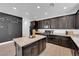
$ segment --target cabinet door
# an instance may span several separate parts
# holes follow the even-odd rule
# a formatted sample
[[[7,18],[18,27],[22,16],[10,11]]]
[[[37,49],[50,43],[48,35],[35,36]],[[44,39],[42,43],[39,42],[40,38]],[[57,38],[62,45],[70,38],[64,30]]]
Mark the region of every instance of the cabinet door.
[[[42,52],[43,48],[42,47],[43,43],[42,40],[39,40],[39,53]]]
[[[63,36],[60,37],[61,41],[61,46],[69,48],[68,42],[68,38]]]
[[[39,55],[46,47],[46,38],[44,38],[38,41],[39,42],[38,46],[39,45],[38,51],[39,49]]]
[[[44,26],[45,24],[44,28],[49,29],[50,29],[50,19],[46,19],[45,21],[44,19]]]
[[[32,46],[31,45],[27,47],[23,47],[23,51],[22,49],[23,53],[23,56],[31,56],[32,54]]]
[[[31,55],[33,56],[37,56],[38,54],[38,42],[34,42],[31,46]]]
[[[50,20],[40,20],[42,21],[38,21],[38,28],[46,29],[50,28]]]
[[[66,17],[61,17],[57,20],[59,20],[58,24],[60,25],[58,25],[59,29],[66,29],[67,25]]]
[[[67,29],[74,29],[75,27],[74,22],[75,24],[74,18],[75,20],[75,16],[73,15],[69,15],[71,16],[66,16],[67,22],[66,26],[67,24]]]
[[[31,44],[31,45],[23,47],[23,51],[22,49],[23,53],[23,56],[37,56],[38,54],[38,42],[35,42]]]
[[[37,56],[38,54],[38,45],[37,44],[33,46],[32,49],[32,56]]]
[[[38,20],[38,22],[38,30],[40,25],[39,22]]]
[[[58,29],[58,20],[56,19],[51,19],[51,28],[54,29]]]
[[[45,29],[44,28],[45,25],[43,20],[39,21],[41,22],[41,29]]]
[[[38,21],[38,28],[41,29],[42,27],[42,22],[40,21]]]
[[[45,37],[42,41],[43,44],[42,45],[43,51],[46,47],[46,39]]]
[[[61,45],[62,44],[61,41],[62,43],[60,36],[55,36],[56,43],[57,45]]]
[[[77,13],[75,21],[75,28],[78,29],[79,29],[79,13]]]
[[[42,29],[44,29],[46,25],[46,24],[45,20],[40,21],[42,22]]]

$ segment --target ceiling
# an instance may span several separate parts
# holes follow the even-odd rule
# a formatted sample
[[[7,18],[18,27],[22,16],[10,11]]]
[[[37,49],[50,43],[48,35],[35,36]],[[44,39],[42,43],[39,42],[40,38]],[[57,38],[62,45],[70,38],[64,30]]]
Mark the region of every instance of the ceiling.
[[[48,3],[0,3],[0,12],[2,12],[14,15],[22,17],[25,17],[31,19],[36,20],[40,19],[38,20],[42,19],[55,17],[69,14],[76,13],[76,12],[79,8],[79,4],[77,3],[50,3],[52,4]]]

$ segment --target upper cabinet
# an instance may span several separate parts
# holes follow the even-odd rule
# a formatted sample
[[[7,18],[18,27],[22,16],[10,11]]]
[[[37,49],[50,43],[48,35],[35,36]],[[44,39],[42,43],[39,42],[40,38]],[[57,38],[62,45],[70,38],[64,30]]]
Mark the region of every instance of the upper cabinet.
[[[73,15],[70,15],[66,16],[58,17],[51,19],[51,28],[54,29],[74,29],[75,28],[74,24],[74,20],[75,16]]]
[[[75,28],[78,29],[79,29],[79,9],[76,14],[75,24]]]
[[[78,11],[76,15],[74,14],[62,16],[53,18],[46,19],[38,21],[38,27],[37,25],[38,29],[79,29],[79,15]]]
[[[55,29],[58,28],[58,19],[54,18],[55,19],[51,19],[50,22],[51,29]]]
[[[67,27],[67,21],[66,17],[62,16],[64,17],[59,17],[58,20],[58,28],[56,29],[66,29]]]
[[[41,28],[44,29],[49,29],[50,27],[50,19],[48,19],[44,20],[38,21],[38,28],[41,29]]]
[[[38,29],[41,29],[42,27],[42,21],[38,21]]]
[[[75,27],[75,15],[68,15],[70,16],[66,16],[67,23],[66,26],[67,24],[67,29],[74,29]]]
[[[50,29],[50,19],[47,19],[43,21],[43,28],[48,29]]]
[[[37,31],[38,27],[38,21],[31,21],[31,22],[30,26],[31,24],[30,29],[36,29]]]

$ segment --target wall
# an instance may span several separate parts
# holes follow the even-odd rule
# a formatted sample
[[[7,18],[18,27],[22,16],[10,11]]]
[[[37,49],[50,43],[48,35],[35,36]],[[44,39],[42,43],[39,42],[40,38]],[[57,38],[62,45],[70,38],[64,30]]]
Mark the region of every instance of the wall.
[[[23,17],[23,21],[22,30],[22,36],[29,36],[29,28],[31,19],[29,19],[25,17]]]
[[[14,41],[8,41],[6,42],[0,43],[0,56],[15,56],[16,55],[15,51],[16,52],[14,44]]]

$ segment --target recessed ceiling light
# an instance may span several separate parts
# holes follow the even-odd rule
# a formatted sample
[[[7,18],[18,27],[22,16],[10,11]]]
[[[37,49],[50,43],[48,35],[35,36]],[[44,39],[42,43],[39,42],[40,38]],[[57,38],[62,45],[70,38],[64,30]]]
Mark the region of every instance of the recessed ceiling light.
[[[27,25],[27,21],[25,21],[24,24]]]
[[[13,7],[13,9],[16,9],[16,7]]]
[[[54,3],[50,3],[49,6],[54,7]]]
[[[29,15],[29,13],[27,12],[24,14]]]
[[[37,6],[38,10],[40,7],[41,6]]]
[[[45,12],[45,15],[47,15],[47,12]]]
[[[64,7],[64,9],[67,9],[67,7]]]

